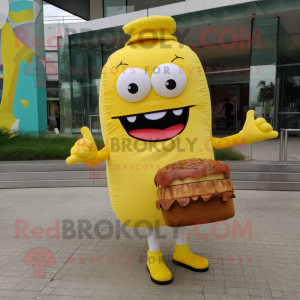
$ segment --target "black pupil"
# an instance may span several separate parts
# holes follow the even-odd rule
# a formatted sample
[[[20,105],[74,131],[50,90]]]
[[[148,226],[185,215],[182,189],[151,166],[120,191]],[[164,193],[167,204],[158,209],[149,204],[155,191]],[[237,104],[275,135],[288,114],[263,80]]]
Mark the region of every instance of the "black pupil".
[[[167,80],[165,84],[168,89],[171,90],[175,89],[176,87],[176,82],[172,79],[168,79],[170,80]]]
[[[128,85],[128,91],[132,94],[136,94],[138,92],[138,88],[137,84],[133,83],[132,83]]]

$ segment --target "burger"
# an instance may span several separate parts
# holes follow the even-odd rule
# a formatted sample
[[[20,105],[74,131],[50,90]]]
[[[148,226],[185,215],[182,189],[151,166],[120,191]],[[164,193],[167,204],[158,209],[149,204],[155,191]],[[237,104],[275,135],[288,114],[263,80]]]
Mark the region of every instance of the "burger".
[[[157,171],[154,181],[157,188],[158,199],[155,204],[158,210],[162,210],[163,217],[166,225],[172,227],[177,227],[208,223],[224,220],[231,218],[235,215],[233,202],[234,194],[234,188],[230,178],[230,169],[228,165],[220,161],[204,159],[193,158],[175,162],[167,165]]]

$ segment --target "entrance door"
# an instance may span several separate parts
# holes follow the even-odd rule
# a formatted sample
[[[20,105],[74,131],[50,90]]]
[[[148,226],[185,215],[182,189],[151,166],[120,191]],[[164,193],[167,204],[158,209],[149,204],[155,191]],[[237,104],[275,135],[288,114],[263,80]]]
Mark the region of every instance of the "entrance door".
[[[47,101],[48,121],[48,131],[54,131],[54,128],[58,128],[59,132],[60,130],[60,111],[59,90],[59,82],[57,81],[47,81]]]
[[[225,116],[223,113],[223,108],[224,104],[228,102],[233,105],[233,109],[231,113],[230,123],[230,127],[229,129],[232,133],[236,132],[236,115],[237,93],[237,84],[229,84],[227,85],[215,85],[211,86],[211,93],[212,115],[212,129],[213,133],[217,133],[224,134],[226,129],[226,123]]]
[[[48,107],[48,131],[54,131],[54,128],[56,128],[60,129],[60,117],[59,104],[59,100],[49,100],[47,101]]]
[[[239,129],[242,129],[246,120],[246,115],[249,109],[249,83],[243,83],[245,84],[241,84],[241,103],[237,116],[238,120],[241,120],[241,128]]]

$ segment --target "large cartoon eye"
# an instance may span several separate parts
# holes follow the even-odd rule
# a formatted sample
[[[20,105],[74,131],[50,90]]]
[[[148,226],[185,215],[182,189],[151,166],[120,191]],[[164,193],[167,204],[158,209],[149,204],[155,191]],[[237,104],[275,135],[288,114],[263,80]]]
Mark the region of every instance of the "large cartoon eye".
[[[186,75],[182,69],[178,66],[174,64],[170,63],[166,63],[159,66],[154,70],[151,78],[151,82],[154,89],[156,93],[162,96],[167,98],[171,98],[175,97],[179,95],[183,92],[185,88],[187,83],[187,79]]]
[[[130,102],[137,102],[143,100],[149,93],[151,88],[151,84],[150,79],[147,73],[143,70],[139,68],[130,68],[121,73],[117,81],[117,85],[116,85],[118,93],[123,100]]]

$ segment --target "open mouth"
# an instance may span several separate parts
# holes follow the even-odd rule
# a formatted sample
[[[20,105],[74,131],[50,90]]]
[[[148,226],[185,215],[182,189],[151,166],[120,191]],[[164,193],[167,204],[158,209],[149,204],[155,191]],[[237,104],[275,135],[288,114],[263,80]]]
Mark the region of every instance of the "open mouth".
[[[170,139],[181,133],[185,128],[188,121],[189,115],[189,108],[193,106],[189,106],[187,107],[177,108],[140,114],[123,116],[117,117],[113,117],[113,119],[119,119],[123,127],[130,136],[139,140],[146,141],[165,141]]]

